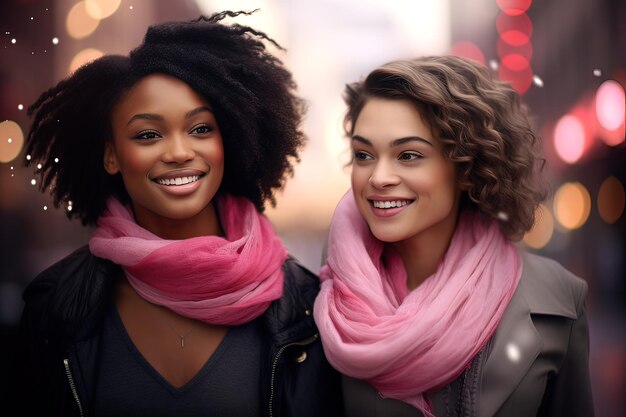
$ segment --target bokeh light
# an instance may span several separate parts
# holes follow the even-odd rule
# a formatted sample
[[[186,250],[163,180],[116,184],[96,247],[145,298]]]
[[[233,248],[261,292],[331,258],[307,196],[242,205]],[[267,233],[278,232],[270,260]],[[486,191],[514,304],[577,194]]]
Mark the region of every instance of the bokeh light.
[[[69,67],[69,73],[72,73],[82,66],[90,62],[103,56],[104,54],[103,52],[97,49],[91,48],[87,48],[77,53],[72,60]]]
[[[622,183],[617,178],[610,176],[603,181],[598,193],[597,204],[600,217],[608,224],[613,224],[623,215],[626,204],[626,197],[624,187]]]
[[[519,15],[525,12],[530,6],[533,0],[497,0],[497,3],[500,9],[507,14],[513,16]]]
[[[525,58],[529,64],[533,54],[533,48],[532,44],[528,42],[521,45],[514,46],[506,42],[500,37],[497,42],[497,50],[498,56],[502,58],[512,54],[516,54],[521,56]]]
[[[601,139],[609,146],[615,146],[624,142],[624,138],[626,131],[626,125],[625,121],[626,113],[626,101],[624,89],[621,84],[613,80],[607,80],[601,84],[596,93],[595,98],[595,111],[597,120],[599,124],[605,131],[600,132]]]
[[[6,163],[12,161],[18,156],[22,149],[24,141],[24,136],[21,127],[15,122],[11,120],[7,120],[0,123],[0,163]]]
[[[460,41],[453,44],[450,50],[450,54],[474,60],[483,64],[485,64],[485,57],[482,51],[475,43],[467,41]]]
[[[496,22],[496,26],[501,39],[511,45],[518,46],[528,43],[532,36],[533,26],[531,20],[526,14],[522,14],[515,16],[511,16],[505,13],[500,13],[497,18]]]
[[[533,0],[496,0],[501,11],[496,20],[498,35],[497,51],[500,62],[498,77],[502,80],[510,83],[513,88],[521,95],[525,94],[533,83],[533,70],[531,64],[531,60],[533,49],[530,41],[532,36],[533,26],[531,19],[525,13],[530,6]]]
[[[66,24],[66,30],[70,36],[76,39],[82,39],[92,34],[96,30],[99,25],[99,20],[94,18],[88,13],[86,3],[85,1],[80,1],[73,6],[67,15]]]
[[[564,115],[558,122],[554,131],[554,145],[558,156],[565,162],[572,164],[578,161],[583,155],[585,147],[585,133],[584,128],[580,120],[576,117],[572,115]]]
[[[501,61],[501,65],[502,65],[511,70],[515,72],[519,72],[524,70],[529,67],[529,62],[527,58],[520,54],[512,53],[513,54],[508,54],[502,57]]]
[[[546,246],[550,241],[554,232],[554,219],[548,208],[544,205],[540,204],[537,209],[535,215],[535,223],[530,231],[525,234],[523,241],[527,246],[537,250]]]
[[[528,66],[518,71],[512,69],[504,64],[504,56],[501,61],[501,65],[499,66],[498,75],[499,79],[503,81],[509,82],[518,93],[523,94],[528,90],[532,83],[533,72],[530,66]],[[513,62],[520,63],[520,59],[521,55],[519,55],[515,58],[509,58],[509,65]]]
[[[110,16],[117,11],[121,3],[121,0],[85,0],[85,5],[86,11],[92,18],[97,20],[104,19]]]
[[[555,216],[558,223],[566,229],[571,230],[579,228],[585,224],[589,216],[591,207],[591,199],[588,191],[580,182],[568,182],[559,187],[554,197],[553,207]]]

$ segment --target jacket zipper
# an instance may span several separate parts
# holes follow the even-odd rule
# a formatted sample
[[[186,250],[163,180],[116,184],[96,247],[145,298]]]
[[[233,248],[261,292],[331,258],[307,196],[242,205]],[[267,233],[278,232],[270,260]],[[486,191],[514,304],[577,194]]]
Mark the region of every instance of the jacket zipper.
[[[288,348],[294,346],[303,346],[308,345],[312,343],[319,337],[318,334],[314,334],[314,335],[304,340],[287,344],[279,348],[274,358],[272,365],[271,379],[270,386],[269,411],[269,416],[273,417],[274,386],[275,382],[275,375],[279,359],[283,352]]]
[[[63,359],[63,361],[66,373],[72,393],[77,404],[79,411],[81,417],[83,416],[83,411],[79,396],[78,395],[72,374],[69,365],[69,359],[65,358],[67,359]]]

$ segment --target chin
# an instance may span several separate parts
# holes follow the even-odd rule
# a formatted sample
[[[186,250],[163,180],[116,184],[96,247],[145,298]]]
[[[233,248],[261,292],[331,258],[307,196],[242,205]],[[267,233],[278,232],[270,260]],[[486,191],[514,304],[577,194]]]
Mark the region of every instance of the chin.
[[[370,231],[375,238],[385,243],[395,243],[400,241],[406,239],[406,236],[397,232],[397,230],[386,230],[386,228],[374,228],[370,227]]]

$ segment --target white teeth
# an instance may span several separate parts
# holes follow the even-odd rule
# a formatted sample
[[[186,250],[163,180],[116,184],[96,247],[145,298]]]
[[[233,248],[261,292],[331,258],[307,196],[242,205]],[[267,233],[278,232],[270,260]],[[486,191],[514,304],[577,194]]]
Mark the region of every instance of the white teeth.
[[[407,205],[411,202],[408,200],[398,200],[394,201],[372,201],[374,207],[379,208],[387,209],[390,208],[402,207]]]
[[[200,179],[200,176],[190,176],[186,177],[168,178],[162,179],[158,179],[154,180],[159,184],[164,185],[183,185],[191,183],[196,181]]]

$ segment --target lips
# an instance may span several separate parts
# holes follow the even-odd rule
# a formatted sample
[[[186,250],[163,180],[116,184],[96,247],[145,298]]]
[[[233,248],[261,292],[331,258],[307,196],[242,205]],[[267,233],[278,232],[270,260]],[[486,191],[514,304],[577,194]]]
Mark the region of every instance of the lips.
[[[163,186],[181,186],[190,184],[195,182],[199,180],[206,175],[206,172],[196,169],[179,169],[177,170],[173,170],[157,176],[151,179],[156,183]]]
[[[160,185],[175,186],[179,186],[184,185],[198,181],[202,176],[196,175],[192,176],[179,177],[169,178],[159,178],[153,180]]]
[[[370,202],[375,208],[384,209],[394,208],[406,206],[412,202],[412,200],[394,200],[388,201],[370,200]]]
[[[374,197],[368,199],[372,211],[375,216],[380,217],[390,217],[395,215],[403,211],[408,205],[412,204],[416,200],[412,199],[408,199],[391,197]]]
[[[207,174],[206,172],[196,169],[180,169],[178,170],[172,170],[151,179],[158,187],[166,193],[178,197],[186,196],[195,192],[200,187],[202,180]]]
[[[416,200],[412,199],[401,198],[391,197],[371,197],[367,199],[373,207],[377,209],[387,209],[398,208],[406,206],[410,204]]]

